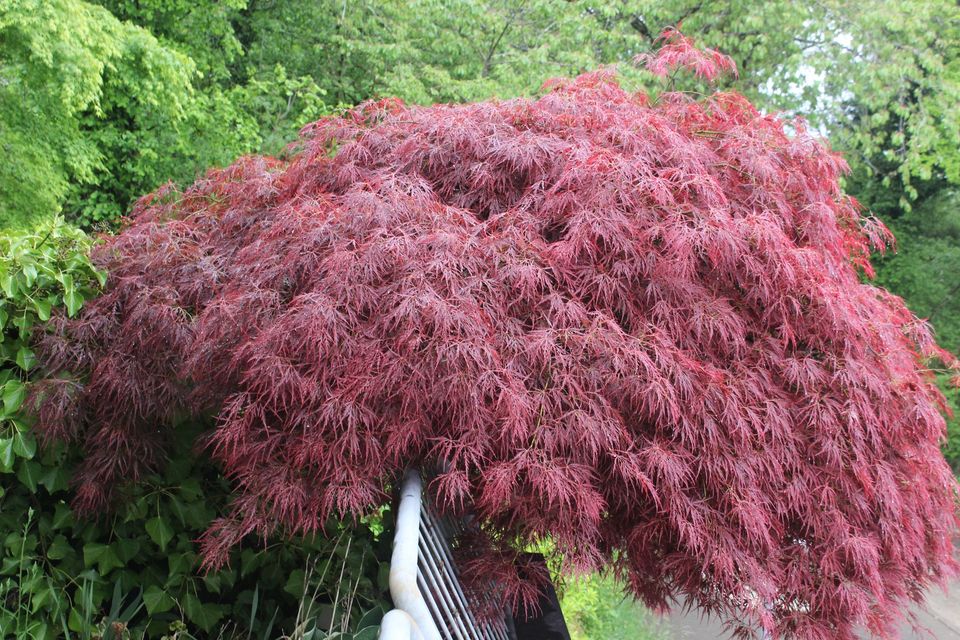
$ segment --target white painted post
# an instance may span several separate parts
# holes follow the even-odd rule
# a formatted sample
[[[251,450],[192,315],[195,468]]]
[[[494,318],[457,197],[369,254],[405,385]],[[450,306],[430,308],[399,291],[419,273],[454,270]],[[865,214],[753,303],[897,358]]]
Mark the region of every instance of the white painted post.
[[[413,638],[420,640],[443,640],[417,584],[422,490],[422,483],[418,473],[411,469],[405,473],[402,484],[389,576],[390,593],[395,607],[407,615]],[[403,626],[399,615],[390,616],[391,611],[381,624],[380,640],[391,640],[403,637],[395,634],[392,627],[388,629],[386,624]]]

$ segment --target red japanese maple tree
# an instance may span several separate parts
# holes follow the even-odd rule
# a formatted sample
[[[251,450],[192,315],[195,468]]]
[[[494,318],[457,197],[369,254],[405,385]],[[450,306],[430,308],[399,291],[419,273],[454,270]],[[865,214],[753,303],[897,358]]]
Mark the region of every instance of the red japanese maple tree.
[[[410,108],[387,99],[309,125],[287,160],[248,156],[179,192],[169,185],[139,201],[125,230],[97,246],[94,259],[110,273],[107,289],[74,319],[57,316],[39,340],[43,366],[54,375],[36,388],[39,432],[86,443],[76,502],[90,512],[107,505],[116,486],[162,463],[169,425],[184,414],[216,414],[206,445],[237,487],[233,511],[212,525],[202,544],[207,564],[216,568],[245,535],[316,532],[328,517],[363,514],[385,499],[385,488],[410,464],[444,469],[428,487],[442,509],[472,509],[486,526],[476,567],[506,567],[510,549],[548,537],[570,567],[612,566],[644,602],[665,607],[678,596],[745,626],[762,625],[780,637],[851,639],[856,625],[893,636],[904,604],[955,570],[951,540],[957,531],[957,485],[937,447],[944,433],[943,400],[929,371],[931,361],[957,366],[898,298],[861,280],[871,273],[868,255],[891,239],[837,184],[845,162],[795,123],[760,113],[741,95],[632,94],[602,71],[551,83],[540,99]],[[656,73],[678,64],[710,79],[730,64],[715,52],[700,54],[675,31],[660,55],[645,61]],[[525,582],[502,575],[511,595],[530,595]]]

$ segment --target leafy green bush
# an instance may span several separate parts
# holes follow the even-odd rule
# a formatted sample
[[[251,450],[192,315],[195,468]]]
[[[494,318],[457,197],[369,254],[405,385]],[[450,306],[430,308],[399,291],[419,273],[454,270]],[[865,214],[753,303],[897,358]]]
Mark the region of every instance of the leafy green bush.
[[[639,603],[624,593],[623,588],[612,577],[596,575],[571,582],[563,589],[561,605],[572,640],[659,640],[667,638],[653,615]]]
[[[898,240],[898,251],[877,260],[877,282],[905,299],[909,306],[919,317],[927,319],[934,326],[938,342],[956,354],[960,354],[960,281],[957,276],[960,271],[960,192],[953,190],[943,190],[897,220],[891,226]],[[943,448],[944,454],[956,473],[960,473],[960,389],[950,387],[948,375],[942,374],[938,381],[954,414],[947,421],[948,439]]]
[[[33,233],[0,235],[0,318],[3,328],[0,373],[3,389],[2,423],[0,427],[0,627],[2,638],[97,638],[110,631],[114,637],[223,638],[323,638],[329,631],[362,629],[352,637],[372,640],[384,608],[387,545],[376,538],[383,525],[377,520],[353,528],[330,522],[326,536],[298,542],[252,544],[234,554],[228,569],[200,576],[193,542],[228,501],[229,484],[190,447],[204,424],[184,423],[176,430],[166,470],[129,489],[122,506],[94,521],[76,518],[70,506],[69,477],[80,448],[58,444],[40,449],[21,410],[34,358],[28,342],[32,330],[62,304],[72,316],[104,281],[86,256],[91,241],[81,232],[55,220]]]

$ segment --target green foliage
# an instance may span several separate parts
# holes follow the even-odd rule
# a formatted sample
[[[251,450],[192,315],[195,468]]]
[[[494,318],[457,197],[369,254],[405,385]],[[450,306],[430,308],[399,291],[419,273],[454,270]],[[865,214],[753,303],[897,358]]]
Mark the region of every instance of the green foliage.
[[[72,183],[64,200],[64,213],[70,220],[87,228],[112,228],[135,199],[168,181],[191,182],[208,167],[226,165],[238,155],[254,150],[259,146],[258,125],[253,118],[238,107],[233,96],[218,89],[195,94],[176,121],[161,111],[152,110],[133,117],[130,112],[136,106],[129,102],[125,91],[117,88],[102,99],[102,116],[86,113],[80,120],[86,139],[102,153],[101,169],[91,181]],[[115,88],[111,77],[107,82],[108,88]]]
[[[312,2],[283,1],[267,3],[253,2],[249,10],[249,59],[262,67],[283,63],[292,74],[310,74],[334,103],[352,104],[371,97],[396,96],[413,103],[462,102],[498,96],[506,98],[534,93],[549,76],[572,76],[606,62],[629,59],[629,48],[603,50],[610,39],[619,37],[593,15],[593,9],[580,2],[558,2],[544,0],[479,2],[475,0],[430,0],[346,3],[335,0]]]
[[[612,577],[595,575],[577,580],[567,585],[562,593],[561,606],[572,640],[665,640],[667,633],[649,611],[624,593],[623,588]]]
[[[247,4],[247,0],[220,0],[215,2],[190,0],[93,0],[124,21],[129,21],[150,31],[166,46],[180,51],[191,58],[202,75],[200,86],[229,81],[231,74],[231,67],[243,54],[243,48],[236,32],[235,26]]]
[[[960,257],[960,193],[953,190],[942,190],[911,211],[896,219],[891,227],[898,239],[898,252],[877,260],[877,282],[905,298],[909,306],[919,317],[927,319],[935,328],[938,341],[946,348],[954,353],[960,353]],[[943,375],[939,380],[954,414],[948,418],[948,439],[944,447],[944,453],[954,470],[960,474],[960,389],[949,387],[947,376]]]
[[[0,124],[0,148],[4,149],[5,161],[0,166],[0,227],[21,226],[59,211],[68,192],[77,185],[95,184],[106,169],[109,150],[87,131],[90,119],[98,121],[121,110],[134,131],[181,120],[190,101],[193,64],[188,58],[163,47],[149,32],[114,18],[108,11],[79,0],[8,0],[0,5]]]
[[[0,223],[22,222],[59,209],[82,225],[113,224],[135,198],[168,180],[188,182],[210,165],[222,165],[244,152],[278,152],[299,127],[332,108],[391,94],[417,104],[533,94],[548,76],[571,75],[605,64],[617,64],[630,85],[645,81],[629,62],[635,54],[650,50],[662,28],[682,22],[686,33],[733,56],[742,74],[733,85],[763,107],[804,113],[847,152],[858,176],[853,192],[872,200],[888,199],[904,210],[924,194],[927,184],[960,181],[960,63],[958,57],[960,8],[947,0],[870,1],[829,0],[818,3],[674,0],[627,0],[615,3],[557,2],[550,0],[431,0],[372,2],[277,0],[99,0],[100,8],[81,0],[10,0],[0,10],[0,140],[17,161],[0,168]]]
[[[21,411],[34,359],[28,343],[30,333],[59,307],[72,315],[103,283],[103,276],[87,260],[89,241],[82,232],[54,220],[27,234],[0,234],[0,316],[3,326],[0,371],[3,394],[0,452],[0,630],[18,639],[96,638],[109,628],[117,637],[224,638],[268,638],[285,631],[300,633],[299,638],[322,638],[328,631],[359,629],[377,624],[384,610],[385,571],[380,560],[388,552],[370,531],[383,531],[379,518],[357,528],[330,523],[327,532],[339,537],[252,545],[237,553],[227,569],[207,575],[198,574],[194,541],[226,504],[230,485],[190,448],[203,424],[182,424],[169,446],[170,461],[163,472],[128,490],[123,506],[95,521],[77,518],[69,505],[68,483],[79,448],[62,444],[39,447]]]
[[[178,434],[168,469],[134,489],[125,507],[95,522],[76,518],[68,504],[67,480],[71,455],[62,447],[49,448],[30,459],[17,459],[15,475],[2,476],[4,495],[0,531],[5,537],[0,582],[0,626],[33,638],[83,637],[107,620],[118,620],[137,636],[158,637],[181,624],[190,637],[275,637],[285,630],[357,628],[361,618],[367,627],[378,622],[385,609],[379,553],[384,553],[365,530],[340,528],[340,537],[253,545],[236,554],[229,568],[207,575],[198,574],[195,540],[224,505],[229,488],[222,478],[204,472],[189,450],[196,428],[187,424]],[[351,596],[348,620],[342,621],[347,595]],[[343,580],[343,597],[334,598],[341,576]],[[23,513],[32,514],[24,525]]]
[[[865,164],[886,187],[894,186],[903,193],[899,204],[906,210],[918,195],[918,183],[941,180],[949,184],[960,184],[960,5],[946,0],[910,0],[894,3],[875,0],[864,2],[846,2],[835,0],[827,4],[827,16],[837,22],[837,33],[850,33],[850,47],[834,46],[827,56],[821,55],[816,59],[823,72],[825,95],[833,96],[841,136],[837,142],[858,154],[854,162]]]
[[[942,346],[956,353],[960,352],[960,250],[960,192],[943,190],[913,210],[892,222],[891,227],[897,238],[897,252],[877,260],[877,282],[906,298],[910,307],[919,317],[928,319],[935,327],[938,340]]]
[[[939,376],[938,382],[946,397],[952,415],[947,422],[947,437],[943,447],[945,457],[953,469],[955,474],[960,476],[960,389],[950,385],[949,379],[945,376]]]
[[[3,341],[0,347],[0,382],[3,386],[4,407],[0,419],[5,435],[15,443],[27,438],[33,443],[29,430],[18,416],[25,393],[26,378],[36,359],[28,343],[35,325],[49,319],[54,308],[64,306],[72,317],[86,299],[95,293],[103,283],[105,275],[94,268],[87,257],[89,242],[85,234],[54,219],[29,233],[4,232],[0,236],[0,326],[3,331]],[[9,472],[11,468],[0,454],[0,471]],[[19,457],[31,458],[36,447],[31,443],[28,454]],[[0,439],[0,452],[7,450],[4,439]]]

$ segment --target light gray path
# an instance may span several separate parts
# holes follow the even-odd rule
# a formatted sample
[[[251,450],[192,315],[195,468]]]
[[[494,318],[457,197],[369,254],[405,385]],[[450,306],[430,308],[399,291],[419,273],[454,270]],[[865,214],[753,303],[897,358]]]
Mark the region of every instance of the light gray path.
[[[919,622],[928,629],[929,633],[925,634],[915,632],[906,625],[902,628],[903,640],[928,640],[932,638],[939,640],[960,640],[960,583],[955,583],[947,594],[938,589],[932,590],[927,596],[927,609],[918,613]],[[666,639],[673,640],[721,640],[731,637],[724,630],[724,626],[715,619],[703,619],[696,610],[685,613],[678,609],[663,618],[662,627]]]

